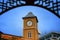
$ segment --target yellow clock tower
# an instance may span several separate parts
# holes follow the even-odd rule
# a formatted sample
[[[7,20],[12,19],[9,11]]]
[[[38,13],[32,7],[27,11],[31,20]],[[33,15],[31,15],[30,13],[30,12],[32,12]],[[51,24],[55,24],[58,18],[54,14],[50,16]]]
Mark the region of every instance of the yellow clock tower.
[[[24,17],[23,18],[23,23],[24,21],[23,25],[24,23],[23,34],[24,40],[38,40],[38,25],[37,27],[38,23],[37,25],[38,21],[38,20],[36,16],[32,14],[34,13],[30,12]]]

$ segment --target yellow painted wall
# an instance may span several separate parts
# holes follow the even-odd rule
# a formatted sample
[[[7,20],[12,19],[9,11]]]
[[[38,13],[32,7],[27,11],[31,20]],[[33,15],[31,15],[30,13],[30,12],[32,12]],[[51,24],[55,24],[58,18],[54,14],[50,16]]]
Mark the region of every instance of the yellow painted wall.
[[[30,18],[27,18],[23,19],[23,37],[19,37],[10,35],[4,34],[0,34],[2,35],[1,38],[2,38],[10,40],[38,40],[38,29],[36,17],[32,18],[34,17]],[[32,26],[28,27],[27,25],[27,21],[29,21],[30,19],[33,23],[32,22]],[[32,33],[32,37],[30,38],[28,38],[28,32],[31,32]]]
[[[37,26],[37,22],[36,18],[25,18],[24,21],[23,25],[24,23],[24,29],[23,27],[24,31],[23,29],[24,34],[23,32],[24,38],[26,40],[38,40],[38,31]],[[30,19],[33,23],[32,26],[28,27],[30,26],[27,26],[27,21],[29,21]],[[32,37],[30,38],[28,38],[28,34],[29,30],[32,34]]]

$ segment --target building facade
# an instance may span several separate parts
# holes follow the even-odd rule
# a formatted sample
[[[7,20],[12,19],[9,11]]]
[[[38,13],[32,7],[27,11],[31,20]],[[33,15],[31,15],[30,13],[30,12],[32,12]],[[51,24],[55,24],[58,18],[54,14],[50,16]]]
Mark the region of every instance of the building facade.
[[[38,26],[37,28],[38,22],[38,20],[36,16],[31,13],[33,12],[29,12],[24,18],[23,16],[23,36],[21,37],[22,36],[18,36],[7,34],[3,34],[5,33],[0,32],[0,38],[4,39],[5,40],[38,40],[38,32],[39,34],[38,30]]]
[[[36,16],[32,14],[34,13],[30,12],[24,17],[23,18],[23,36],[17,36],[9,34],[6,34],[0,31],[0,40],[60,40],[60,33],[52,32],[43,36],[44,37],[41,37],[39,32],[38,31],[38,20]]]
[[[40,40],[60,40],[60,33],[54,32],[50,32],[52,33],[47,34],[40,38]]]

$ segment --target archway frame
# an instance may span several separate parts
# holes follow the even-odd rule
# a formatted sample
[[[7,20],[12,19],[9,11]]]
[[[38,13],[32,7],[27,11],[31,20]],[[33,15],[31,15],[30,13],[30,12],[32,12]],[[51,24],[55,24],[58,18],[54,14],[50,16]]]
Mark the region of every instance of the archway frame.
[[[47,1],[45,0],[44,2],[43,0],[39,0],[39,2],[37,4],[34,4],[35,1],[34,0],[32,1],[30,0],[30,1],[25,1],[26,3],[24,4],[24,3],[21,3],[21,1],[19,0],[18,1],[13,1],[11,2],[11,0],[10,1],[8,1],[6,3],[4,3],[4,0],[2,2],[0,2],[2,4],[0,5],[1,6],[0,9],[3,10],[0,12],[0,15],[12,9],[17,8],[17,7],[22,7],[22,6],[37,6],[37,7],[40,7],[43,8],[53,13],[53,14],[56,15],[57,17],[60,18],[60,13],[59,12],[60,12],[60,5],[59,5],[60,1],[58,1],[56,0],[56,2],[54,3],[54,1],[52,0],[52,1],[49,1],[47,0]],[[50,3],[52,3],[52,7],[49,7],[49,6],[51,6]],[[8,5],[8,2],[10,6],[12,6],[12,7],[7,6]],[[45,3],[45,5],[47,4],[47,6],[44,6],[44,3]],[[16,3],[16,6],[13,4]],[[42,4],[39,3],[42,2]],[[20,4],[17,3],[19,2]],[[37,0],[36,0],[37,1]],[[31,1],[31,2],[30,2]],[[49,8],[48,8],[49,7]]]

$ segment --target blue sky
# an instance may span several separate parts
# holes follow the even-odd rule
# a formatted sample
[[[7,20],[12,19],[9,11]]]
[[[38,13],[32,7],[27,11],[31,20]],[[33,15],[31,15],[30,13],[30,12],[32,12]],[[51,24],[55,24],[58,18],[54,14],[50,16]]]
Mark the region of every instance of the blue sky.
[[[18,7],[7,12],[0,16],[0,31],[5,32],[3,33],[10,34],[20,36],[24,35],[23,34],[23,21],[22,17],[26,16],[29,12],[31,12],[36,16],[37,16],[39,22],[38,23],[38,30],[41,34],[45,34],[51,32],[60,32],[60,19],[52,13],[49,11],[45,9],[40,7],[30,6],[21,6],[23,7]]]

